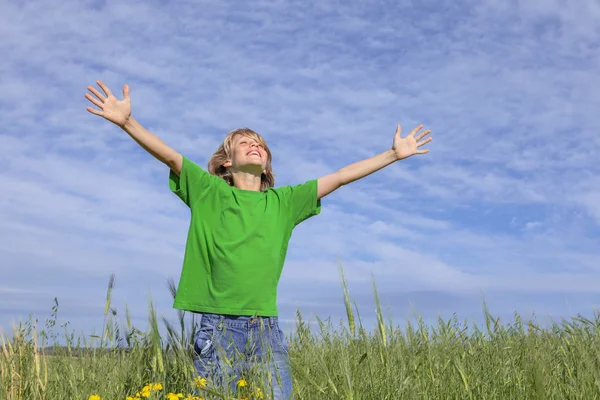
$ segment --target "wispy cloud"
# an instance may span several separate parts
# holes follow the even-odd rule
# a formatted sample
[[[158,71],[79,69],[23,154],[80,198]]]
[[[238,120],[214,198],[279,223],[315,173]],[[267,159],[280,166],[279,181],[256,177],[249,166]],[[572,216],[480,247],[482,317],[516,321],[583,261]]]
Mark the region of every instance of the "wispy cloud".
[[[171,305],[164,279],[179,276],[189,214],[167,188],[167,171],[116,128],[85,111],[85,88],[101,78],[118,94],[126,82],[131,88],[134,114],[146,127],[203,166],[228,130],[247,125],[265,136],[273,150],[277,185],[300,183],[389,148],[397,122],[402,124],[405,134],[420,122],[434,131],[430,154],[403,161],[331,195],[324,202],[323,214],[306,222],[295,232],[279,292],[283,319],[293,319],[293,305],[326,315],[344,311],[313,299],[340,289],[336,263],[341,256],[353,289],[367,303],[371,273],[381,281],[380,288],[400,314],[410,299],[432,298],[423,312],[436,313],[435,302],[455,305],[457,313],[472,313],[467,305],[479,291],[497,293],[499,307],[521,307],[510,300],[516,291],[532,305],[539,296],[551,296],[550,307],[563,312],[563,298],[576,292],[597,293],[600,227],[598,107],[598,3],[591,0],[571,4],[557,1],[509,3],[490,0],[418,5],[392,1],[339,3],[311,1],[251,2],[101,2],[50,1],[8,2],[0,3],[0,50],[6,56],[0,66],[0,188],[0,263],[3,268],[0,323],[49,307],[56,295],[72,316],[81,308],[102,310],[107,274],[117,272],[117,302],[127,301],[137,317],[146,313],[146,294],[151,290],[161,310],[168,314]],[[582,294],[576,304],[584,313],[595,304]],[[81,327],[89,322],[75,316]]]

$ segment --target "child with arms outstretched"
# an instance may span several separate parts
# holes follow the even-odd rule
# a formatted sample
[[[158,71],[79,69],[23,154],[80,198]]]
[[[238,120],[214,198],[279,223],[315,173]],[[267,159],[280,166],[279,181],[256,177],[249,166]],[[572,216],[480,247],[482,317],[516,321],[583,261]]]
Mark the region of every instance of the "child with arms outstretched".
[[[274,187],[270,150],[261,136],[247,128],[232,130],[210,159],[206,170],[171,148],[131,117],[129,86],[123,86],[124,99],[118,100],[102,82],[96,81],[104,95],[90,85],[85,97],[99,109],[87,107],[88,111],[112,122],[123,129],[142,147],[169,168],[169,187],[190,208],[191,216],[182,271],[173,308],[201,314],[199,330],[194,339],[194,364],[200,376],[218,380],[227,375],[242,376],[245,368],[265,363],[271,374],[278,377],[272,381],[275,399],[292,399],[292,385],[287,344],[277,319],[276,294],[291,234],[295,226],[320,212],[322,198],[342,186],[364,177],[396,161],[430,151],[418,149],[432,139],[421,140],[431,132],[419,126],[403,139],[398,124],[391,148],[373,157],[350,165],[326,176],[293,186]],[[234,367],[224,361],[224,356],[239,361]]]

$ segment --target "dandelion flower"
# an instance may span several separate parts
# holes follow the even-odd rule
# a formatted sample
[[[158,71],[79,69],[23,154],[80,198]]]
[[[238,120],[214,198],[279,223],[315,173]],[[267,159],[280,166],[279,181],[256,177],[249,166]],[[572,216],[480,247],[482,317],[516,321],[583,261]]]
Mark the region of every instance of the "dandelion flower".
[[[90,395],[88,400],[101,400],[101,397],[98,395]]]
[[[247,383],[244,379],[240,379],[237,383],[238,386],[243,387],[247,385]]]
[[[141,396],[146,398],[150,396],[151,394],[151,387],[152,386],[148,385],[144,387],[141,392]]]
[[[157,391],[159,391],[163,389],[163,387],[162,383],[154,383],[152,386],[152,390]]]
[[[198,388],[202,388],[206,387],[207,383],[207,381],[205,378],[197,377],[196,377],[193,382],[194,385]]]
[[[184,398],[182,397],[184,396],[180,393],[175,394],[173,393],[168,393],[166,397],[167,397],[167,400],[176,400]]]

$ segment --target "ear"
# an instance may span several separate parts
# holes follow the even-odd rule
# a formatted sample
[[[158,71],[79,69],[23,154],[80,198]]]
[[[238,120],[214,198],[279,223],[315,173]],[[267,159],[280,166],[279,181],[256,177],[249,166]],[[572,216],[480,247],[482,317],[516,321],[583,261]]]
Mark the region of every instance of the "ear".
[[[231,160],[227,160],[221,165],[224,167],[228,168],[232,166],[232,164]]]

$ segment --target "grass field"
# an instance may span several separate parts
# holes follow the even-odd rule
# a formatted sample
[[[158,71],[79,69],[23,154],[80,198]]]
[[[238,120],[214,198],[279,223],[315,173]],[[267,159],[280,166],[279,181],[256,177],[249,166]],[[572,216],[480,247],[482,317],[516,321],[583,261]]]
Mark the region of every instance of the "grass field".
[[[359,315],[354,311],[342,273],[343,293],[348,319],[337,325],[320,320],[318,329],[309,329],[298,310],[296,329],[289,341],[295,399],[600,399],[600,316],[597,312],[592,320],[579,316],[557,322],[544,330],[516,314],[513,320],[500,322],[484,310],[486,323],[479,327],[457,319],[441,320],[434,326],[427,326],[420,319],[401,328],[383,318],[376,291],[378,327],[373,333],[363,329]],[[111,276],[101,337],[80,337],[67,333],[57,336],[54,319],[48,320],[43,330],[38,330],[31,320],[22,324],[13,332],[0,335],[0,399],[103,399],[147,398],[152,399],[218,398],[237,399],[268,398],[268,386],[257,389],[253,375],[248,376],[246,386],[239,386],[236,393],[217,390],[196,379],[199,392],[192,398],[195,377],[190,350],[195,325],[187,323],[184,314],[180,313],[177,327],[158,319],[151,303],[149,309],[149,329],[145,332],[135,330],[127,316],[120,325],[110,307],[114,280]],[[159,324],[166,324],[167,335],[160,337]],[[67,346],[50,346],[61,341]]]

